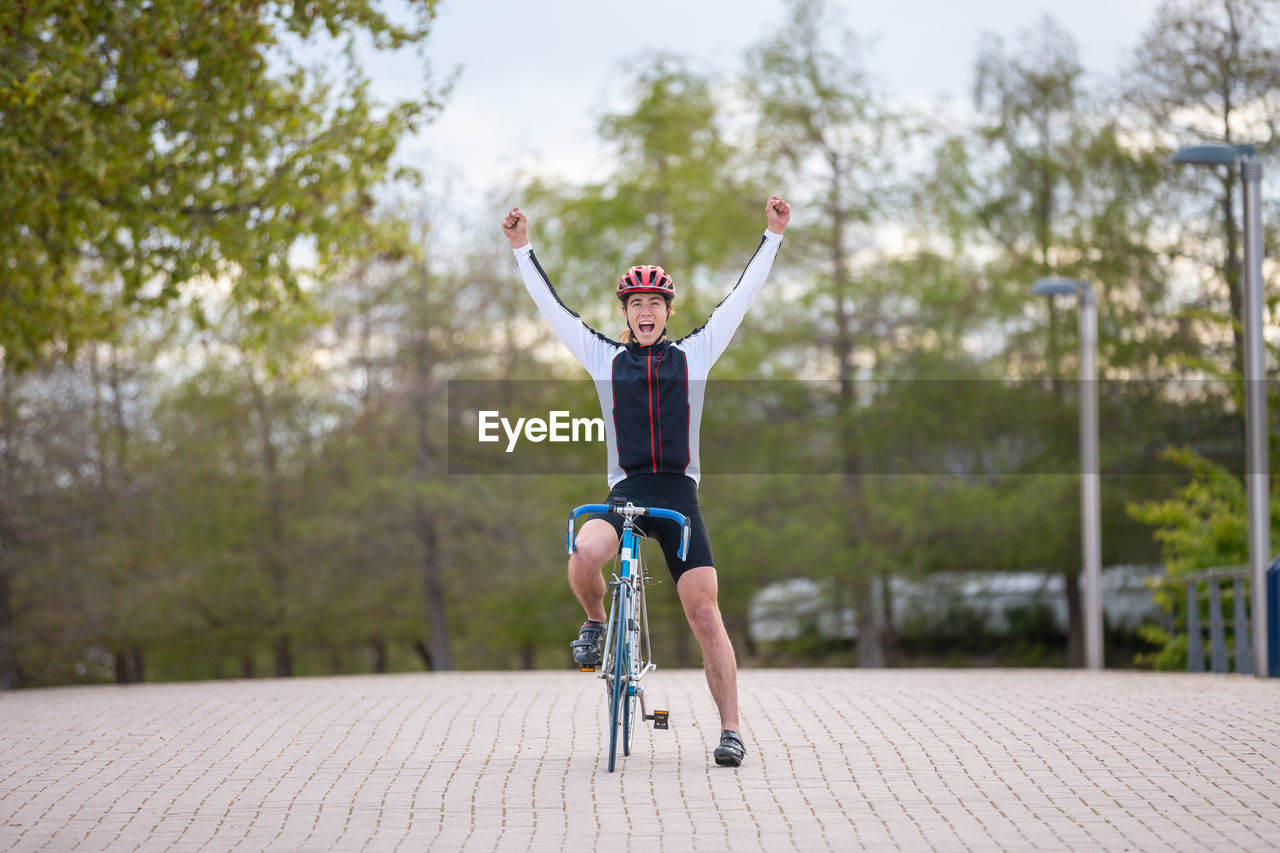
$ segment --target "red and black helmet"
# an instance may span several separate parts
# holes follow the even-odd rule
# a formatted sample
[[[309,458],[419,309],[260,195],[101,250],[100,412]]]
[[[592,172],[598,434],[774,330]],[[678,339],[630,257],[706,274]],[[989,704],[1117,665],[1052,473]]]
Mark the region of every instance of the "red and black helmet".
[[[658,293],[672,300],[675,296],[675,290],[671,277],[658,265],[638,265],[630,268],[619,281],[616,292],[618,299],[624,303],[631,294],[640,293]]]

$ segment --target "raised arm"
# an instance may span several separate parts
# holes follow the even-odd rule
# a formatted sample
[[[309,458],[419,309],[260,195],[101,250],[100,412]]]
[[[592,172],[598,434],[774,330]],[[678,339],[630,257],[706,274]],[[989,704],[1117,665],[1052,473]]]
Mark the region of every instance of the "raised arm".
[[[620,345],[585,324],[578,315],[563,304],[533,252],[528,236],[528,218],[519,208],[515,206],[502,220],[503,233],[509,239],[525,286],[541,313],[561,341],[593,377],[608,369],[608,363]]]
[[[706,323],[681,341],[683,348],[708,369],[724,351],[767,278],[790,219],[791,209],[786,201],[775,195],[770,197],[766,205],[767,228],[755,253],[732,290],[713,311]]]

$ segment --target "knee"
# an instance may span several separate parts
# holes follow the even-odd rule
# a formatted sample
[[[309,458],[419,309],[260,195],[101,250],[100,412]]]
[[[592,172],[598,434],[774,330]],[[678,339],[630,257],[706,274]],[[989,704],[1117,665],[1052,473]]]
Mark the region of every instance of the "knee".
[[[695,634],[701,638],[715,636],[722,632],[723,628],[721,615],[715,600],[711,599],[694,603],[686,614],[691,627]]]
[[[588,527],[584,527],[583,534],[578,537],[575,543],[575,549],[570,556],[569,565],[570,571],[576,574],[598,572],[613,556],[617,548],[617,535],[610,536],[612,529],[607,527],[605,532],[597,528]]]

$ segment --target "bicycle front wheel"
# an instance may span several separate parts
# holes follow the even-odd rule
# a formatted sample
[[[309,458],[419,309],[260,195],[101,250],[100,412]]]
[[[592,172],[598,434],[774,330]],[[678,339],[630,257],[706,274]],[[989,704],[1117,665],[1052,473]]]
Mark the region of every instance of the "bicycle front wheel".
[[[614,651],[611,666],[609,702],[610,706],[608,771],[612,772],[615,768],[619,731],[623,727],[626,716],[624,706],[628,693],[630,651],[626,628],[630,621],[630,599],[625,585],[619,585],[615,594],[613,634],[614,638]],[[624,734],[624,752],[629,752]]]
[[[631,754],[636,725],[636,708],[640,689],[639,680],[641,661],[639,624],[640,620],[639,601],[635,600],[624,641],[620,646],[620,650],[625,654],[627,663],[627,681],[622,699],[623,705],[623,730],[624,756]]]

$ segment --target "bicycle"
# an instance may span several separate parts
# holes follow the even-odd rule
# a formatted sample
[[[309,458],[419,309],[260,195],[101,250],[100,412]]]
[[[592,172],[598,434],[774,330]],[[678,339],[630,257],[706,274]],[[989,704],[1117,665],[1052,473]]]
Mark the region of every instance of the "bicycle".
[[[690,533],[690,523],[687,517],[673,510],[639,507],[630,502],[610,504],[590,504],[577,507],[568,515],[567,546],[570,555],[574,552],[576,519],[583,514],[615,512],[623,516],[623,527],[611,585],[612,597],[598,678],[605,680],[609,709],[609,742],[608,771],[614,772],[619,732],[622,736],[623,756],[630,756],[636,726],[635,711],[638,700],[642,721],[653,721],[655,731],[669,729],[669,711],[655,709],[652,715],[648,713],[641,679],[658,667],[653,661],[645,601],[645,587],[651,580],[646,573],[640,542],[646,535],[635,523],[635,519],[644,516],[674,521],[682,525],[679,557],[686,558]],[[581,666],[582,671],[595,671],[595,666]]]

